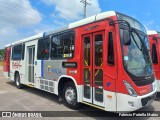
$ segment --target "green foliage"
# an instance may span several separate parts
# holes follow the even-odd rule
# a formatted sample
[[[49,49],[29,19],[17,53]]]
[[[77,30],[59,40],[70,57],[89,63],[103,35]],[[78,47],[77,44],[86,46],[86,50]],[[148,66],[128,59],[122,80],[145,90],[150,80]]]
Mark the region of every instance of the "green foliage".
[[[4,51],[4,49],[0,49],[0,61],[2,56],[3,58],[4,56],[5,49]]]
[[[0,59],[0,67],[1,65],[2,67],[3,63]]]

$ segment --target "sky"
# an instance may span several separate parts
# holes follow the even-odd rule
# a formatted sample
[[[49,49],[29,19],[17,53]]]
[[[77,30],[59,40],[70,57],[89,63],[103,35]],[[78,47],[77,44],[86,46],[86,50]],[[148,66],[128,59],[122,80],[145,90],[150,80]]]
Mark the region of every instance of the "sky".
[[[4,48],[5,45],[12,42],[28,37],[44,32],[50,30],[56,29],[64,26],[75,21],[83,19],[83,5],[80,1],[82,0],[0,0],[0,49]],[[92,5],[87,5],[87,17],[103,12],[112,10],[117,11],[132,17],[136,19],[144,25],[147,30],[153,30],[160,31],[160,16],[159,18],[160,10],[160,0],[88,0],[86,1]]]

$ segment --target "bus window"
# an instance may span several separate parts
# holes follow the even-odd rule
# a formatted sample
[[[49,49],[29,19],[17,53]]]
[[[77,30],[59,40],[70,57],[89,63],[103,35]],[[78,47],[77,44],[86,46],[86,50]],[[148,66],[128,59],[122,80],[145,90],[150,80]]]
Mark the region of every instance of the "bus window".
[[[68,33],[63,33],[52,37],[51,44],[51,59],[57,59],[72,58],[74,55],[74,33],[72,32],[66,32]]]
[[[100,68],[101,69],[97,68],[94,70],[94,80],[95,78],[94,83],[95,89],[94,93],[95,97],[95,101],[101,102],[102,104],[103,100],[103,88],[102,90],[103,86],[103,70]],[[95,46],[95,52],[94,50],[95,55],[95,59],[94,63],[95,61],[95,66],[98,67],[103,66],[103,35],[101,34],[97,34],[99,35],[95,35],[95,44],[94,48]]]
[[[17,45],[12,48],[12,60],[21,60],[22,58],[22,44],[18,45]]]
[[[49,50],[50,42],[50,38],[49,37],[47,38],[41,39],[38,41],[38,45],[37,58],[39,60],[48,60],[49,58]]]
[[[112,32],[109,32],[108,35],[108,64],[110,65],[114,65],[114,52],[113,41],[113,37]]]
[[[95,38],[95,57],[96,55],[95,60],[95,65],[98,66],[102,66],[103,60],[102,51],[103,53],[103,43],[102,39],[103,41],[102,34],[98,34],[100,35],[96,35]]]
[[[86,84],[84,87],[84,93],[83,93],[85,98],[90,99],[91,97],[91,93],[90,86],[86,86],[91,84],[90,81],[91,77],[90,73],[90,69],[86,68],[84,70],[84,84]]]
[[[152,44],[152,61],[155,65],[156,64],[158,63],[157,52],[156,45],[154,44]]]
[[[101,102],[103,102],[103,89],[100,89],[103,87],[103,70],[99,69],[95,69],[95,86],[97,86],[102,87],[100,88],[95,88],[95,100]]]
[[[90,66],[90,37],[85,37],[84,40],[84,65],[86,66]]]

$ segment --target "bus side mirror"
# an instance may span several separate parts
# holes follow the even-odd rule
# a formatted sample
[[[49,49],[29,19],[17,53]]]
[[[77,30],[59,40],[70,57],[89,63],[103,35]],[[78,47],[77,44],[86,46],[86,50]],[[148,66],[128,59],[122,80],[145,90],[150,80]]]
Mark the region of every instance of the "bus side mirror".
[[[123,35],[123,44],[126,45],[130,45],[131,41],[131,34],[130,30],[124,30]]]

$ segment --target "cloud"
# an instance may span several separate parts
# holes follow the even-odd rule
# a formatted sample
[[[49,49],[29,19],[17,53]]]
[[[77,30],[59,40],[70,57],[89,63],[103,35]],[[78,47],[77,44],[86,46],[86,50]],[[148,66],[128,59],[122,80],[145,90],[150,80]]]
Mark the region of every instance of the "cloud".
[[[57,26],[64,27],[66,24],[65,23],[58,20],[53,20],[53,23]]]
[[[0,24],[1,28],[3,26],[8,26],[19,27],[26,26],[39,23],[41,20],[41,16],[39,12],[32,8],[31,4],[30,3],[28,0],[2,0],[0,3],[0,11],[4,13],[1,13],[0,16]]]
[[[17,35],[18,31],[17,33],[17,30],[11,27],[6,27],[2,29],[0,29],[0,35],[7,36],[8,36],[12,35],[9,33],[15,34],[13,35]],[[3,36],[1,36],[1,37],[2,37]]]
[[[75,20],[82,19],[83,17],[83,13],[84,5],[79,1],[81,0],[41,0],[45,3],[50,6],[53,5],[55,6],[55,9],[56,13],[52,13],[52,17],[53,16],[57,18],[57,16],[66,20]],[[88,4],[89,3],[92,5],[87,5],[87,17],[94,15],[101,12],[101,8],[99,6],[98,0],[94,0],[90,1],[88,0]]]
[[[64,26],[69,23],[83,18],[83,13],[84,5],[79,1],[81,0],[39,0],[34,9],[33,7],[31,3],[33,3],[34,6],[34,2],[31,2],[31,0],[1,0],[0,3],[0,48],[4,48],[4,44],[5,45],[12,42],[16,40],[22,39],[36,34],[39,33],[56,28]],[[100,9],[98,0],[86,0],[92,5],[87,5],[87,17],[97,14],[101,12],[101,7]],[[43,11],[41,11],[41,9],[44,5]],[[41,13],[38,11],[39,9]],[[38,10],[35,9],[36,7]]]
[[[5,27],[2,29],[0,29],[0,36],[1,34],[0,41],[0,48],[2,48],[7,44],[8,44],[10,40],[12,40],[18,36],[18,32],[15,28],[9,27]]]
[[[29,0],[1,0],[0,3],[0,48],[3,48],[5,44],[7,44],[11,42],[20,38],[24,38],[22,37],[25,36],[23,32],[22,34],[20,30],[25,28],[30,27],[33,25],[40,23],[42,19],[41,16],[41,15],[38,11],[33,8]]]
[[[45,24],[41,24],[39,25],[34,27],[32,32],[34,33],[32,34],[38,34],[43,33],[47,31],[53,30],[55,27],[55,25],[51,24],[52,25]]]

